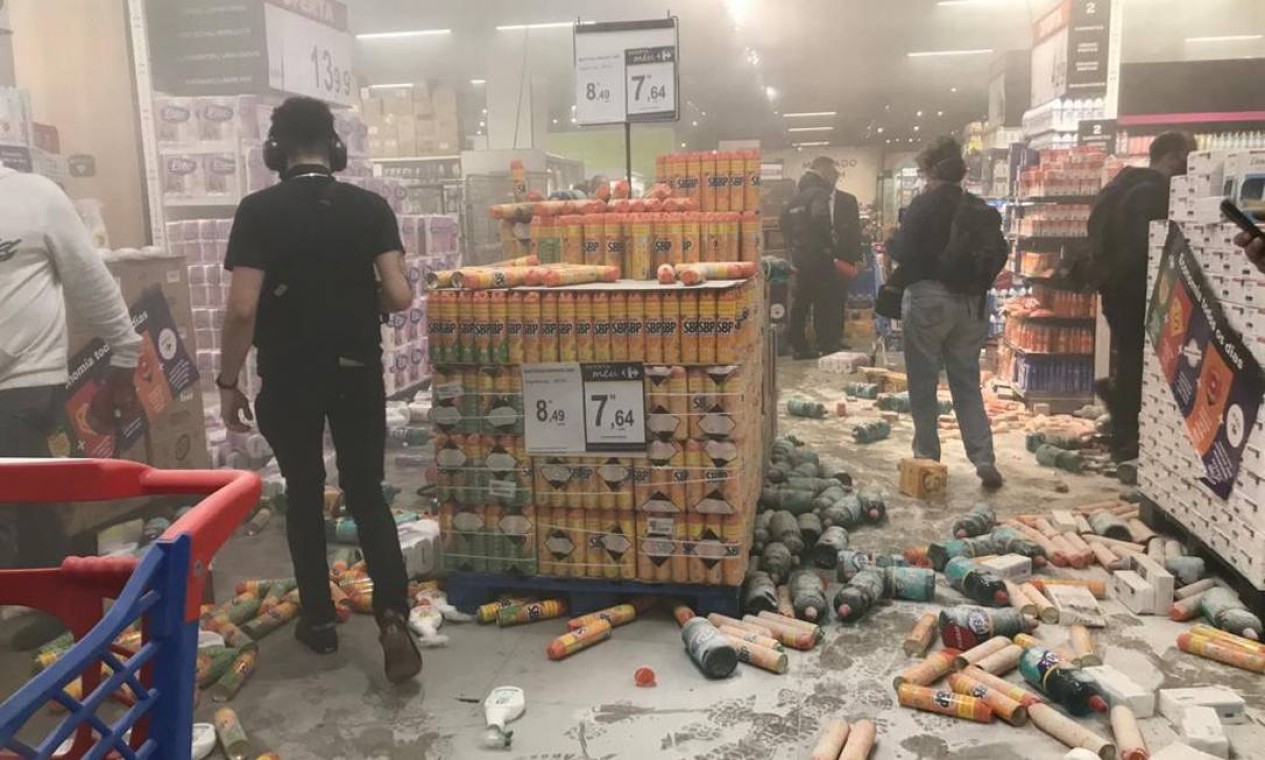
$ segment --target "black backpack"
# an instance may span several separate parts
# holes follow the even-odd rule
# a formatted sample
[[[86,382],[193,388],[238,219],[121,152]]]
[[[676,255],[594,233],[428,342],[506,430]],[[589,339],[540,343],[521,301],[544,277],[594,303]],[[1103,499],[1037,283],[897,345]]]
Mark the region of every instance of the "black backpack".
[[[999,212],[976,195],[964,191],[954,215],[948,244],[937,261],[937,279],[954,292],[973,295],[985,294],[1008,262],[1010,249],[1002,230],[1002,218]]]
[[[1096,199],[1087,224],[1088,232],[1087,238],[1066,249],[1061,268],[1070,281],[1087,289],[1096,290],[1106,283],[1114,269],[1120,243],[1114,239],[1113,233],[1118,227],[1117,221],[1121,210],[1129,197],[1137,188],[1151,180],[1151,175],[1145,172],[1134,172],[1127,169],[1116,181],[1108,184]]]

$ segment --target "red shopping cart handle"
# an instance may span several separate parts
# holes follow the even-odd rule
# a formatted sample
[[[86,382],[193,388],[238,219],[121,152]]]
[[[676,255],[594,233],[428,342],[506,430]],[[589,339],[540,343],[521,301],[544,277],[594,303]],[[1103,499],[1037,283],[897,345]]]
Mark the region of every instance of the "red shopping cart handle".
[[[190,621],[198,617],[203,585],[210,560],[257,504],[261,490],[260,479],[252,473],[229,470],[157,470],[142,464],[120,460],[65,459],[38,460],[0,459],[0,500],[14,503],[114,500],[157,495],[207,494],[196,507],[174,523],[161,537],[166,540],[185,533],[191,537],[191,562],[185,620]],[[120,589],[134,565],[111,558],[70,558],[63,565],[63,571],[104,584],[117,581]]]

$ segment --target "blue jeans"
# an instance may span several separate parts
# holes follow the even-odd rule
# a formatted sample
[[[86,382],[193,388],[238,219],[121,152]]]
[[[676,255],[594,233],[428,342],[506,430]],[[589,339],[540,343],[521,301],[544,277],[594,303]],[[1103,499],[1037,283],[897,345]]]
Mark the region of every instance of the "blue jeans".
[[[906,287],[902,307],[902,325],[911,409],[915,430],[913,449],[915,457],[939,460],[941,455],[938,425],[939,410],[937,390],[941,369],[946,372],[956,415],[968,458],[977,466],[996,463],[991,428],[984,406],[980,382],[980,354],[987,336],[988,324],[979,297],[953,293],[937,280],[923,280]]]

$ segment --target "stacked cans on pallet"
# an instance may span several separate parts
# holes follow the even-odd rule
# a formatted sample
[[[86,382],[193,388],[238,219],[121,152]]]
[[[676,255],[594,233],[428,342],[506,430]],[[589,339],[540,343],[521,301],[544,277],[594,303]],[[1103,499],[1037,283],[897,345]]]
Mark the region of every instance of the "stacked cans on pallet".
[[[1228,195],[1246,206],[1265,173],[1265,150],[1192,152],[1188,175],[1172,180],[1169,221],[1152,222],[1147,296],[1153,299],[1172,222],[1189,247],[1190,259],[1178,261],[1183,271],[1197,268],[1207,286],[1207,295],[1188,299],[1171,268],[1158,292],[1162,299],[1177,291],[1172,304],[1147,304],[1153,312],[1146,349],[1140,423],[1139,485],[1144,494],[1259,589],[1265,585],[1265,425],[1259,412],[1251,422],[1252,407],[1260,396],[1244,397],[1235,376],[1248,373],[1247,367],[1235,368],[1231,362],[1247,362],[1246,357],[1223,358],[1208,333],[1224,336],[1227,331],[1209,321],[1201,301],[1205,297],[1222,313],[1230,331],[1237,332],[1257,364],[1265,365],[1265,278],[1233,242],[1239,228],[1223,220],[1219,204]],[[1211,472],[1227,477],[1237,464],[1237,475],[1226,497],[1214,492],[1206,479]],[[1188,429],[1187,414],[1201,432],[1196,436]],[[1188,400],[1179,405],[1178,393]]]
[[[759,280],[710,282],[695,288],[625,280],[567,287],[431,291],[429,331],[434,375],[433,408],[445,569],[655,582],[739,585],[745,572],[760,470],[763,289]],[[645,364],[647,448],[644,456],[527,456],[520,364],[609,361]]]
[[[551,215],[554,205],[535,204],[531,221],[532,250],[543,264],[555,263],[618,266],[626,279],[653,280],[660,265],[667,263],[758,261],[761,254],[761,221],[756,212],[699,212],[695,202],[669,198],[662,202],[649,204],[660,211],[618,212],[624,203],[645,209],[647,201],[611,201],[603,213]]]

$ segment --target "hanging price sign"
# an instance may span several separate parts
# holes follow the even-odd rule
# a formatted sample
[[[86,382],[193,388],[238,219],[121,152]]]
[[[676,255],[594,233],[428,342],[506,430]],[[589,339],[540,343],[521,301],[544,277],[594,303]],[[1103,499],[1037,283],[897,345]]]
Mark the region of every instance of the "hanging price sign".
[[[613,124],[630,121],[669,121],[678,118],[679,106],[678,67],[679,51],[677,22],[674,17],[644,21],[576,24],[574,31],[575,60],[575,119],[579,125]]]

